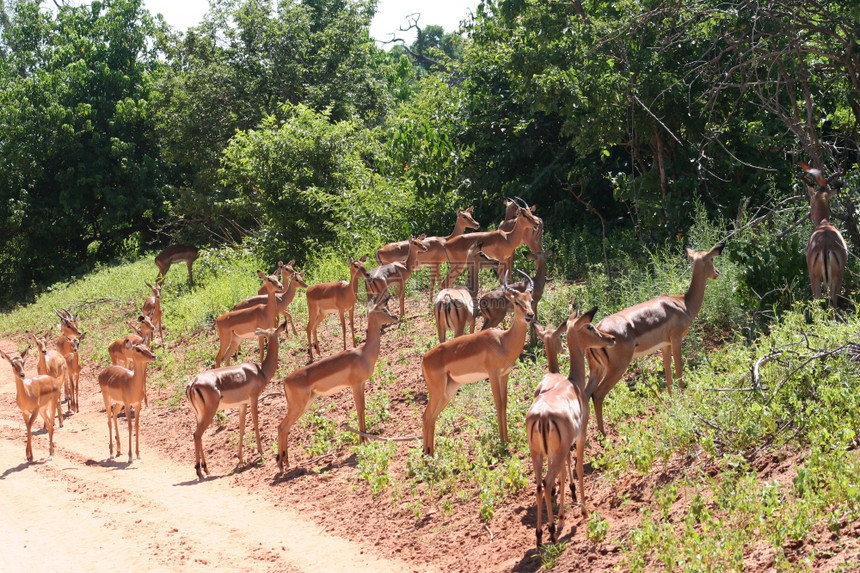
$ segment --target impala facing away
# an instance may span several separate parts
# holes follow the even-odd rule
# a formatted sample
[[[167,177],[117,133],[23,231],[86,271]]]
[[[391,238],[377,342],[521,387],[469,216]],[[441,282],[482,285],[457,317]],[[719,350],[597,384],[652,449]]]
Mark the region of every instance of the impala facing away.
[[[810,201],[810,218],[815,226],[814,230],[809,239],[806,250],[806,259],[813,297],[817,299],[821,297],[821,282],[827,287],[831,307],[835,310],[837,306],[837,299],[840,294],[843,277],[847,260],[847,246],[840,232],[830,221],[829,197],[834,191],[830,182],[823,177],[820,170],[810,168],[807,164],[801,163],[802,168],[818,189],[806,182]]]
[[[506,416],[508,376],[523,348],[529,323],[533,322],[534,314],[531,308],[531,289],[521,292],[509,288],[505,293],[514,303],[515,313],[513,324],[508,330],[490,329],[461,336],[440,344],[424,354],[422,361],[423,374],[428,388],[428,402],[423,415],[423,443],[424,453],[432,456],[434,452],[434,440],[436,419],[457,391],[463,385],[489,378],[496,410],[501,442],[507,444],[507,421]],[[507,288],[506,276],[504,283]]]
[[[148,363],[156,360],[156,356],[143,344],[134,346],[134,370],[130,370],[121,366],[111,365],[105,368],[98,376],[98,382],[103,398],[108,419],[110,458],[113,458],[113,437],[115,432],[117,447],[117,458],[121,453],[121,447],[119,438],[117,417],[121,404],[124,410],[128,426],[128,438],[129,442],[128,463],[132,463],[132,421],[131,408],[134,407],[135,435],[135,450],[137,458],[140,459],[139,446],[139,423],[141,415],[141,404],[145,393],[146,375],[146,367]]]
[[[457,217],[454,228],[449,236],[445,237],[432,236],[425,238],[423,242],[428,250],[418,253],[416,268],[430,267],[430,298],[432,301],[436,283],[441,283],[440,272],[440,265],[448,261],[445,246],[446,242],[452,238],[464,234],[467,229],[477,230],[481,225],[472,217],[474,206],[464,210],[458,208]],[[376,259],[380,265],[396,262],[405,262],[408,252],[409,240],[386,244],[376,251]]]
[[[694,251],[687,248],[687,257],[692,263],[693,270],[690,287],[684,295],[663,295],[625,309],[606,317],[598,323],[597,328],[614,336],[617,342],[614,347],[587,351],[590,375],[585,393],[593,399],[599,432],[605,436],[602,413],[603,400],[623,375],[632,360],[660,349],[662,353],[667,390],[672,392],[672,357],[674,356],[675,375],[678,380],[679,387],[683,387],[681,346],[683,339],[703,304],[707,279],[715,279],[720,275],[712,260],[723,252],[724,244],[718,244],[708,251]]]
[[[196,426],[193,436],[195,450],[196,472],[199,479],[209,474],[202,442],[202,436],[213,420],[218,409],[239,407],[239,424],[238,453],[239,465],[243,464],[243,442],[247,409],[249,405],[255,434],[258,453],[263,455],[259,430],[258,411],[258,401],[260,395],[277,370],[278,366],[279,334],[286,329],[286,321],[278,327],[264,330],[258,328],[255,334],[266,338],[268,344],[265,358],[261,364],[251,362],[204,371],[195,376],[186,386],[186,396],[195,416]]]
[[[550,370],[539,383],[535,399],[526,415],[526,432],[536,478],[536,503],[537,507],[536,534],[537,547],[540,548],[542,537],[542,504],[546,507],[550,536],[553,543],[557,542],[557,534],[563,530],[565,517],[564,494],[565,480],[570,476],[571,498],[576,501],[576,491],[570,456],[571,446],[576,445],[576,476],[581,494],[581,513],[584,519],[588,516],[585,498],[583,462],[588,416],[588,398],[583,393],[585,381],[584,364],[584,353],[587,348],[612,347],[615,343],[614,337],[598,330],[591,323],[597,307],[580,316],[574,313],[556,329],[535,328],[545,343]],[[566,378],[558,373],[558,353],[561,349],[561,334],[566,330],[570,349],[573,377]],[[552,496],[556,477],[559,481],[558,530],[553,521]],[[544,459],[547,463],[547,473],[542,476]]]
[[[358,279],[367,278],[368,274],[363,264],[367,258],[367,254],[358,259],[349,258],[350,281],[340,281],[316,284],[308,287],[306,295],[308,307],[308,315],[307,334],[309,359],[313,361],[313,349],[319,357],[321,353],[317,336],[317,328],[327,314],[338,313],[342,329],[344,351],[347,347],[346,335],[345,313],[348,313],[353,345],[355,340],[354,319],[354,309],[357,299]]]
[[[378,299],[393,285],[398,285],[398,291],[401,317],[405,316],[405,286],[415,267],[418,254],[427,250],[423,242],[425,235],[417,237],[410,237],[407,257],[405,263],[397,262],[381,265],[369,271],[366,281],[366,291],[369,299]]]
[[[290,429],[306,410],[317,396],[329,396],[347,387],[351,388],[358,416],[359,428],[362,433],[366,433],[365,416],[365,387],[367,381],[373,373],[380,350],[382,329],[386,325],[395,323],[398,319],[390,314],[386,307],[387,297],[376,302],[368,313],[368,323],[365,343],[361,345],[321,359],[297,370],[284,378],[284,389],[287,401],[287,412],[278,429],[278,452],[277,461],[280,472],[289,467],[288,448]],[[363,435],[361,441],[367,441]]]
[[[277,319],[280,311],[277,304],[276,292],[283,288],[275,275],[267,275],[258,269],[257,273],[267,290],[267,303],[224,313],[216,319],[215,324],[220,343],[218,352],[215,358],[216,367],[220,367],[222,361],[226,360],[226,364],[230,365],[233,354],[239,349],[242,339],[255,337],[257,328],[264,329],[273,328],[278,325]],[[263,359],[263,339],[259,338],[260,358]]]
[[[476,300],[479,284],[479,268],[486,266],[496,268],[499,262],[486,256],[481,249],[481,243],[476,243],[467,252],[468,286],[458,286],[441,289],[434,302],[433,311],[437,326],[437,333],[440,343],[446,341],[446,330],[453,330],[455,338],[465,333],[465,326],[469,325],[469,332],[475,332]]]
[[[195,247],[184,245],[171,245],[166,248],[157,255],[155,259],[155,263],[159,270],[156,281],[159,286],[163,285],[167,273],[172,264],[180,262],[185,262],[187,266],[189,283],[194,286],[192,271],[192,265],[199,255],[199,250]]]
[[[49,441],[49,455],[53,456],[54,451],[53,434],[54,427],[53,422],[54,412],[59,410],[60,384],[55,378],[47,375],[38,375],[31,378],[25,378],[24,365],[27,349],[19,356],[11,357],[0,350],[0,354],[12,367],[16,384],[16,401],[24,420],[27,438],[25,455],[28,462],[33,462],[32,443],[32,426],[37,416],[41,416],[47,429]]]

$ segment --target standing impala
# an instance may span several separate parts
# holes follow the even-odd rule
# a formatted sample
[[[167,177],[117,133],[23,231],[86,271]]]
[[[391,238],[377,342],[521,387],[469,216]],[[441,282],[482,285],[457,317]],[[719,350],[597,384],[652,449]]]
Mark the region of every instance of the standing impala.
[[[55,410],[59,410],[60,384],[55,378],[47,375],[38,375],[31,378],[25,378],[24,365],[27,349],[19,356],[11,357],[0,350],[0,355],[9,362],[13,370],[16,384],[16,403],[23,416],[26,429],[27,440],[26,445],[26,461],[33,462],[32,443],[32,426],[37,416],[41,415],[48,433],[49,441],[49,455],[53,455],[54,451],[53,436],[53,419]]]
[[[278,369],[279,334],[286,329],[286,321],[278,327],[264,330],[257,328],[255,335],[266,337],[268,344],[265,358],[261,364],[251,362],[204,371],[193,378],[186,387],[186,395],[189,405],[193,411],[197,425],[193,435],[196,462],[195,467],[198,478],[203,479],[205,473],[208,477],[209,473],[202,443],[202,436],[211,423],[219,409],[239,407],[239,424],[238,453],[239,465],[243,464],[243,440],[246,418],[246,412],[249,405],[259,455],[263,455],[259,430],[258,411],[259,396]]]
[[[56,379],[61,389],[64,393],[65,398],[69,403],[69,413],[72,409],[71,402],[71,390],[65,357],[58,352],[47,348],[47,338],[38,338],[33,334],[28,332],[26,334],[31,338],[35,345],[37,350],[37,374],[50,376]],[[63,428],[62,407],[57,410],[59,421],[59,426]]]
[[[436,419],[461,386],[489,378],[496,410],[501,441],[507,444],[507,426],[506,417],[508,376],[523,348],[529,323],[533,322],[534,314],[531,308],[531,287],[522,293],[513,289],[506,290],[506,296],[510,298],[515,308],[515,317],[512,325],[508,330],[490,329],[464,335],[440,344],[424,354],[422,361],[422,369],[428,389],[428,402],[423,415],[423,453],[433,456]],[[507,287],[506,276],[503,284]]]
[[[806,252],[806,259],[813,297],[817,299],[821,297],[821,282],[827,288],[831,307],[836,310],[847,259],[847,246],[840,232],[830,221],[829,197],[833,191],[830,183],[823,176],[820,170],[811,168],[802,162],[801,167],[818,188],[806,183],[810,201],[810,217],[815,227],[808,241]]]
[[[467,253],[472,244],[480,241],[483,245],[482,249],[486,255],[502,262],[509,259],[513,254],[517,247],[525,241],[529,248],[536,252],[541,251],[542,247],[538,241],[539,236],[538,229],[542,226],[542,222],[532,214],[529,209],[518,209],[512,231],[497,230],[493,231],[471,233],[450,239],[445,243],[450,269],[443,282],[443,287],[450,287],[455,279],[460,275],[465,267]],[[505,275],[500,264],[499,270],[501,279]]]
[[[369,299],[378,299],[393,285],[398,285],[398,291],[400,306],[400,317],[405,316],[405,286],[415,266],[418,254],[427,250],[423,242],[425,235],[417,237],[410,237],[408,254],[405,263],[397,262],[381,265],[369,271],[366,281],[366,291]]]
[[[152,285],[145,281],[146,286],[150,288],[152,296],[146,298],[142,306],[142,314],[149,317],[154,327],[158,329],[162,347],[164,344],[162,320],[161,295],[162,288],[160,284]]]
[[[343,335],[343,346],[346,351],[346,334],[345,313],[348,313],[353,345],[355,340],[354,319],[354,309],[357,299],[358,279],[367,278],[368,274],[363,264],[367,258],[367,254],[358,259],[349,258],[350,281],[340,281],[316,284],[308,287],[306,297],[308,308],[308,318],[307,331],[309,359],[313,361],[313,350],[315,349],[318,356],[321,355],[317,333],[317,328],[327,314],[338,313]]]
[[[458,286],[441,289],[434,302],[433,311],[437,327],[437,333],[440,343],[445,342],[447,330],[453,330],[455,338],[464,334],[466,325],[469,325],[469,332],[475,332],[475,322],[477,311],[476,299],[479,286],[479,269],[484,266],[497,267],[500,262],[485,255],[481,249],[481,243],[477,243],[469,249],[467,257],[468,286]]]
[[[267,329],[276,327],[279,311],[275,293],[283,287],[274,275],[267,275],[258,269],[257,273],[267,290],[267,303],[224,313],[216,319],[215,324],[220,344],[219,350],[215,358],[216,367],[220,367],[224,359],[229,366],[234,353],[238,351],[242,339],[255,337],[257,328]],[[260,337],[259,344],[261,361],[263,358],[263,341]]]
[[[632,360],[661,349],[667,389],[671,395],[672,377],[671,366],[674,355],[675,375],[681,388],[682,363],[681,348],[682,341],[703,304],[706,280],[718,278],[719,274],[712,260],[723,252],[724,244],[718,244],[708,251],[694,251],[687,248],[687,255],[693,268],[691,284],[686,293],[678,296],[662,295],[650,300],[622,310],[601,320],[597,328],[614,336],[617,342],[614,347],[588,351],[590,375],[585,393],[593,399],[599,431],[605,436],[602,412],[603,400],[623,375]]]
[[[282,291],[275,293],[276,303],[278,308],[278,312],[284,316],[285,322],[289,324],[292,328],[294,335],[297,334],[292,317],[288,310],[289,305],[294,298],[298,288],[307,288],[308,286],[304,280],[302,274],[294,271],[290,272],[281,272],[282,278],[282,283],[289,285]],[[268,298],[268,294],[257,294],[259,295],[241,301],[234,306],[233,310],[238,310],[266,303]],[[287,333],[286,326],[283,332]],[[288,278],[290,283],[285,283]]]
[[[430,267],[430,298],[432,301],[436,283],[441,283],[440,270],[441,264],[448,261],[445,246],[446,242],[452,238],[464,234],[467,229],[475,230],[480,227],[479,223],[472,217],[473,206],[463,210],[458,208],[456,222],[451,234],[446,237],[431,236],[425,238],[423,242],[428,250],[418,253],[415,268]],[[376,259],[380,265],[396,262],[406,262],[409,246],[409,240],[386,244],[376,251]]]
[[[380,351],[382,328],[397,321],[386,308],[387,297],[375,303],[368,313],[368,323],[365,343],[361,345],[321,359],[297,370],[285,377],[284,387],[287,403],[287,412],[278,429],[278,452],[277,461],[280,471],[289,468],[288,447],[290,429],[306,410],[317,396],[329,396],[347,387],[351,388],[358,416],[359,428],[362,433],[366,433],[365,416],[365,384],[373,373]],[[361,441],[367,441],[363,435]]]
[[[70,387],[71,395],[70,408],[77,412],[79,411],[78,397],[79,389],[80,361],[78,351],[78,346],[83,337],[78,327],[77,318],[73,316],[69,310],[64,308],[62,312],[54,309],[61,321],[60,326],[60,335],[57,340],[57,352],[65,358],[67,365],[68,383]]]
[[[117,458],[121,453],[117,416],[121,404],[124,410],[128,428],[128,462],[132,463],[132,421],[131,408],[134,407],[135,433],[135,450],[137,458],[140,459],[139,446],[139,423],[141,415],[141,405],[145,391],[146,377],[146,367],[148,363],[156,360],[156,356],[144,345],[136,345],[133,350],[134,354],[134,371],[115,365],[108,366],[98,375],[98,382],[103,398],[108,419],[110,458],[113,458],[113,437],[115,432],[117,447]]]
[[[156,281],[159,286],[163,284],[167,273],[172,264],[180,262],[185,262],[187,267],[189,283],[194,286],[192,271],[192,265],[199,255],[199,250],[195,247],[184,245],[171,245],[166,248],[157,255],[155,259],[155,263],[159,270]]]
[[[539,383],[535,399],[526,415],[526,433],[536,478],[536,500],[537,510],[536,533],[537,548],[540,548],[542,537],[542,504],[546,507],[550,536],[553,543],[557,542],[557,534],[563,530],[565,517],[564,496],[565,479],[570,476],[571,498],[576,501],[576,492],[571,467],[570,453],[572,446],[576,444],[576,470],[581,496],[581,513],[584,519],[588,516],[585,498],[583,462],[588,416],[588,398],[584,394],[585,376],[584,353],[586,349],[612,347],[615,343],[614,337],[597,329],[591,324],[597,307],[580,316],[574,313],[555,330],[539,328],[535,330],[545,342],[550,370]],[[561,349],[561,334],[566,330],[571,356],[571,378],[566,378],[559,374],[557,356]],[[556,478],[560,481],[558,530],[553,521],[552,495]],[[544,459],[548,461],[546,474],[542,476]]]

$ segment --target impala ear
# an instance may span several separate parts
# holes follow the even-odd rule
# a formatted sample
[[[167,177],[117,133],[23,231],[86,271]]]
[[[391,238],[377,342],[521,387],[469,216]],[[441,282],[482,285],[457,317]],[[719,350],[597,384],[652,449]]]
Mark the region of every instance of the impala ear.
[[[369,255],[367,254],[364,255],[358,259],[360,262],[364,263],[367,259]]]
[[[559,334],[562,332],[567,330],[568,322],[568,318],[566,318],[559,324],[560,325],[556,328],[555,333]]]
[[[725,247],[725,243],[720,243],[712,248],[711,251],[712,256],[717,256],[721,255]]]
[[[686,251],[686,255],[688,260],[691,261],[693,260],[695,253],[695,251],[687,246]]]

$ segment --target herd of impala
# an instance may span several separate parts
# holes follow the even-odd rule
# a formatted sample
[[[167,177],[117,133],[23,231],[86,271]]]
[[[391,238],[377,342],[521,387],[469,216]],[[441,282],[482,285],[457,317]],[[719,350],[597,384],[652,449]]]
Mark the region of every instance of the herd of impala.
[[[449,237],[413,237],[377,250],[377,268],[365,270],[366,256],[349,260],[350,280],[307,285],[290,260],[271,275],[258,271],[262,286],[258,295],[240,303],[214,321],[220,344],[213,368],[197,374],[187,385],[186,396],[197,423],[193,436],[198,478],[209,474],[201,438],[219,409],[239,407],[239,464],[244,463],[242,450],[246,411],[250,407],[258,453],[262,454],[258,418],[258,398],[278,369],[279,336],[295,323],[287,309],[299,288],[305,288],[308,307],[307,340],[310,362],[283,378],[288,411],[278,428],[278,470],[289,469],[288,446],[290,429],[316,398],[350,387],[356,407],[362,440],[366,440],[365,387],[379,357],[383,328],[399,320],[388,311],[389,289],[396,284],[403,317],[405,285],[414,268],[430,267],[430,291],[439,343],[424,354],[421,365],[429,396],[423,415],[423,452],[433,456],[436,419],[461,386],[489,378],[502,442],[507,443],[507,379],[523,349],[530,324],[545,346],[549,372],[539,381],[526,417],[526,432],[537,483],[537,545],[542,541],[542,505],[546,507],[551,540],[555,542],[564,524],[564,486],[567,479],[574,499],[579,481],[581,516],[588,516],[583,485],[583,455],[590,399],[593,403],[599,432],[605,435],[602,402],[635,358],[661,349],[667,390],[671,393],[673,376],[682,387],[681,343],[703,303],[706,281],[720,276],[713,263],[724,247],[722,243],[706,251],[686,250],[693,269],[690,286],[684,295],[662,295],[622,310],[592,324],[597,309],[572,314],[554,329],[536,324],[536,310],[545,284],[547,251],[542,248],[543,223],[522,200],[506,200],[506,217],[495,231],[465,233],[479,228],[469,209],[458,210],[456,226]],[[128,462],[132,462],[132,424],[135,420],[135,451],[139,459],[138,431],[140,406],[146,403],[146,365],[156,359],[149,346],[157,330],[163,345],[161,292],[164,276],[172,263],[185,262],[193,285],[192,265],[198,254],[197,248],[175,245],[157,255],[158,277],[142,307],[134,333],[112,343],[108,349],[112,364],[97,375],[108,419],[110,456],[121,454],[117,418],[119,410],[124,407],[129,439]],[[0,352],[12,367],[17,387],[17,402],[27,428],[26,458],[32,462],[31,427],[38,414],[44,419],[52,456],[54,416],[62,426],[62,393],[70,411],[78,411],[79,344],[84,337],[72,312],[62,309],[56,350],[48,350],[46,338],[27,333],[38,351],[37,376],[25,377],[24,363],[29,347],[16,357]],[[811,218],[815,226],[807,246],[806,256],[813,295],[819,296],[824,281],[835,309],[847,255],[845,241],[830,220],[828,200],[833,186],[819,171],[802,164],[809,193]],[[365,342],[347,349],[345,315],[349,316],[351,339],[355,340],[353,316],[360,279],[364,279],[369,302]],[[316,330],[327,314],[339,315],[343,338],[343,351],[323,357]],[[536,265],[536,276],[509,284],[514,252],[524,243]],[[259,338],[260,361],[229,365],[243,338]],[[478,297],[478,271],[483,267],[496,268],[501,288]],[[558,357],[566,334],[571,369],[566,377],[559,373]],[[554,524],[552,494],[559,481],[558,528]],[[465,287],[452,284],[465,268],[469,274]],[[508,329],[498,328],[509,311],[514,313]],[[475,331],[476,315],[483,315],[483,329]],[[576,447],[575,476],[571,462],[571,450]],[[441,279],[441,264],[448,263],[448,274]],[[441,290],[433,297],[437,281]],[[446,341],[449,329],[455,336]]]

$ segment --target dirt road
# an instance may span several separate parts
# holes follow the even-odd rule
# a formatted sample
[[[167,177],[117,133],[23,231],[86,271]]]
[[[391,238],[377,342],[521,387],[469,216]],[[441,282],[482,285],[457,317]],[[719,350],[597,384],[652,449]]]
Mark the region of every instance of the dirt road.
[[[0,521],[3,525],[0,571],[13,571],[195,571],[414,571],[414,566],[378,557],[354,543],[328,535],[320,526],[285,508],[276,508],[260,496],[229,485],[226,479],[192,480],[188,467],[160,457],[142,441],[141,458],[127,464],[127,455],[108,460],[107,425],[103,407],[92,395],[82,399],[81,412],[67,419],[63,428],[55,431],[56,454],[49,460],[47,436],[40,420],[34,425],[40,429],[34,436],[34,463],[25,463],[25,425],[15,403],[15,384],[9,364],[0,360]],[[120,435],[125,453],[127,435],[122,418]],[[0,343],[4,351],[15,351],[12,343]]]

